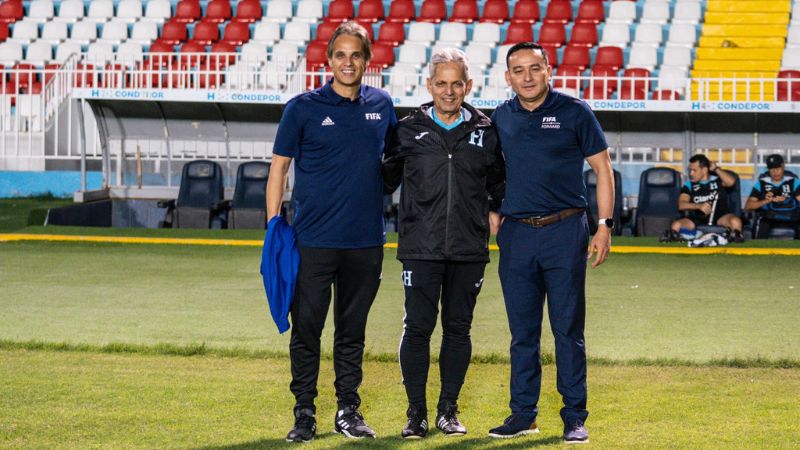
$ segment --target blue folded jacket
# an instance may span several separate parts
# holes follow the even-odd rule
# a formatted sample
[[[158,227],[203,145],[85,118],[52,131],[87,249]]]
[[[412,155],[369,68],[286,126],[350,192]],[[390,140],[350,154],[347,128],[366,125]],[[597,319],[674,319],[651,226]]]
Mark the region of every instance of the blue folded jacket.
[[[260,270],[272,317],[280,333],[287,331],[290,327],[288,318],[294,294],[300,259],[299,251],[296,246],[294,229],[280,216],[276,216],[269,221],[264,240]]]

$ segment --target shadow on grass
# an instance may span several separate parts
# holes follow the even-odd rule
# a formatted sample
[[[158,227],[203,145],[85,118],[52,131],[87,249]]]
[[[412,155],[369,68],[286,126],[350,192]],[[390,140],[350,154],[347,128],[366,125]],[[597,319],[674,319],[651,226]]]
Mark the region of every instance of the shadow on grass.
[[[529,437],[523,437],[511,439],[493,439],[486,437],[462,438],[451,438],[454,440],[431,442],[430,447],[440,449],[469,449],[478,447],[483,448],[525,449],[558,444],[562,442],[561,436],[552,436],[541,439]],[[384,437],[373,440],[349,440],[330,432],[316,436],[314,441],[326,444],[332,444],[337,448],[395,449],[403,447],[408,442],[397,436]],[[261,439],[242,443],[219,446],[211,446],[199,447],[194,450],[247,450],[285,448],[295,448],[298,444],[289,443],[282,439]],[[413,441],[418,444],[423,441]]]

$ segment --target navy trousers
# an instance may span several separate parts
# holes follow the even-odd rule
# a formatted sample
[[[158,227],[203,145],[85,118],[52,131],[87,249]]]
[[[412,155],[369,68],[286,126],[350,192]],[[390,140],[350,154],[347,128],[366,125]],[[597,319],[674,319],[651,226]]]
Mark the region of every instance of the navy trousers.
[[[585,280],[589,234],[586,216],[582,214],[569,217],[559,222],[539,228],[508,219],[504,221],[497,238],[500,249],[499,271],[512,339],[510,349],[511,362],[510,403],[512,414],[524,416],[532,421],[537,417],[541,383],[540,337],[544,302],[547,297],[549,320],[555,339],[557,375],[557,388],[562,397],[564,405],[560,415],[566,425],[578,420],[585,421],[587,417],[586,358],[584,339],[585,307]]]

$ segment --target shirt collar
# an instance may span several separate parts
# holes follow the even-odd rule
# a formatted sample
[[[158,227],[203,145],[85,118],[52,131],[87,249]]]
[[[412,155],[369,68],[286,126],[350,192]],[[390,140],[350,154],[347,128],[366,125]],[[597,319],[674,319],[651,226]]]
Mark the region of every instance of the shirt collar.
[[[351,101],[349,98],[343,97],[337,93],[335,91],[332,87],[333,77],[325,83],[320,90],[320,94],[327,99],[333,104],[341,104],[342,102],[353,103],[362,103],[365,96],[366,85],[362,83],[359,88],[359,94],[356,99]]]

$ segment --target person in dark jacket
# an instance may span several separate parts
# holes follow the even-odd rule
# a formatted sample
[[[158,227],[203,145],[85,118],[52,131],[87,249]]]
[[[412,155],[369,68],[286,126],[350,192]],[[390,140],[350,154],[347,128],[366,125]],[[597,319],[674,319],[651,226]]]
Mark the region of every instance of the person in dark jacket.
[[[384,157],[383,170],[386,193],[392,193],[402,183],[399,217],[399,235],[398,258],[403,264],[402,278],[405,294],[404,330],[400,350],[401,371],[409,402],[407,425],[401,434],[403,438],[423,438],[427,433],[426,383],[430,361],[430,338],[435,327],[441,300],[443,336],[440,355],[441,390],[437,408],[436,428],[449,435],[464,435],[467,429],[459,422],[457,402],[471,356],[470,330],[477,297],[482,286],[485,266],[489,259],[490,211],[498,210],[503,196],[505,172],[503,159],[495,129],[486,116],[464,101],[472,86],[467,59],[461,50],[451,48],[438,50],[432,57],[427,87],[434,99],[403,119],[391,136]],[[499,216],[495,211],[490,220],[499,226]]]

